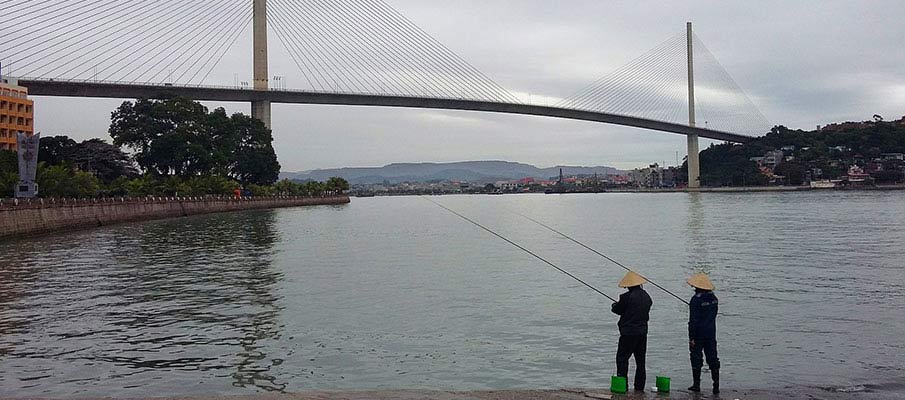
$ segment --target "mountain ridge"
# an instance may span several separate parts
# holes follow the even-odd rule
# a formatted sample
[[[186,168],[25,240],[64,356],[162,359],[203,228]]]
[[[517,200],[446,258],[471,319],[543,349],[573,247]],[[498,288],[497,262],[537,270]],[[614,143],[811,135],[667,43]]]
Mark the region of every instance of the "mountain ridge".
[[[393,163],[378,167],[348,167],[328,169],[319,169],[297,172],[282,172],[280,178],[303,181],[310,180],[322,181],[335,176],[341,177],[353,184],[373,184],[387,181],[391,183],[410,182],[423,182],[437,180],[459,180],[473,182],[489,182],[503,180],[513,180],[525,178],[548,179],[558,176],[560,167],[565,175],[591,175],[596,173],[602,175],[623,173],[623,171],[607,166],[558,166],[543,168],[524,163],[496,160],[486,160],[482,161],[466,161],[443,163],[430,162],[414,163]]]

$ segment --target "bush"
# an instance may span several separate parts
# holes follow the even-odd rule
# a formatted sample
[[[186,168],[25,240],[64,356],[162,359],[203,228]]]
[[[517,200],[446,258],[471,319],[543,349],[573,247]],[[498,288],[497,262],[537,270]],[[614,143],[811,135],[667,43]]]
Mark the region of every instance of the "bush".
[[[41,163],[38,168],[36,180],[39,186],[39,195],[42,197],[64,197],[83,198],[96,197],[101,187],[100,182],[94,175],[83,171],[75,170],[65,166],[51,166]]]

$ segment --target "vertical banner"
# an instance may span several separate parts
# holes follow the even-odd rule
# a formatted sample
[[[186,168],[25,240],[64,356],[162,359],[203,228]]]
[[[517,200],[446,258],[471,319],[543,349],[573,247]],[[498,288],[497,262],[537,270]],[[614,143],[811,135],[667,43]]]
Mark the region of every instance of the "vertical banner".
[[[17,136],[18,151],[19,171],[20,181],[16,188],[15,192],[16,198],[32,198],[37,196],[38,192],[36,181],[35,183],[37,170],[39,143],[40,133],[30,136],[20,132]]]
[[[19,170],[20,180],[24,182],[34,182],[36,178],[36,174],[38,158],[39,141],[40,133],[31,136],[30,137],[20,131],[17,136],[18,144]]]

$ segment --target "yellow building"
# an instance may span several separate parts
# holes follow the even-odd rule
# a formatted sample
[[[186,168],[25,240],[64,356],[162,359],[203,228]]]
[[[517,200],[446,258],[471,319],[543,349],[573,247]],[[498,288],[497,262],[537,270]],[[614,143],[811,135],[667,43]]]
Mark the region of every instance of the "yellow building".
[[[17,133],[23,132],[30,136],[34,133],[33,108],[33,101],[27,98],[27,88],[12,84],[4,79],[0,81],[0,150],[17,150]]]

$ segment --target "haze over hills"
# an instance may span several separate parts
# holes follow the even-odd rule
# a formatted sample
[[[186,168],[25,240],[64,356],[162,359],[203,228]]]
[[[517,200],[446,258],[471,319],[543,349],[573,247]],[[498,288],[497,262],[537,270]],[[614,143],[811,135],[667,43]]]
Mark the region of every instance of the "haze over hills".
[[[391,183],[410,182],[423,182],[437,180],[458,180],[483,183],[504,180],[513,180],[529,177],[537,179],[549,179],[558,175],[560,167],[566,175],[597,174],[602,175],[623,173],[616,168],[604,166],[587,167],[579,166],[558,166],[547,168],[540,168],[528,164],[504,161],[465,161],[448,163],[395,163],[380,167],[321,169],[299,172],[285,172],[280,174],[280,178],[286,178],[299,181],[312,180],[323,181],[335,176],[341,177],[353,184],[372,184],[387,181]]]

